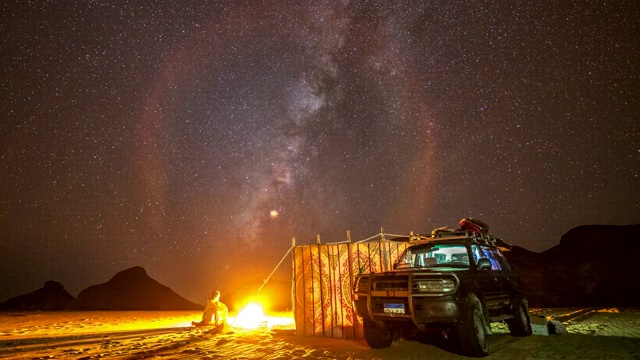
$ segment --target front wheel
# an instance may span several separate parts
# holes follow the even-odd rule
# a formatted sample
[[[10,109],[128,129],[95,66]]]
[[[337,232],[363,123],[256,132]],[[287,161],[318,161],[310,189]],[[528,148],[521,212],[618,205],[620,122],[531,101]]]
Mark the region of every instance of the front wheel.
[[[489,354],[489,350],[488,335],[485,328],[482,304],[475,294],[470,294],[466,301],[464,312],[465,312],[463,320],[456,325],[456,331],[462,350],[465,355],[473,357],[482,357]]]
[[[393,339],[393,335],[391,329],[384,325],[379,325],[369,319],[363,319],[364,335],[366,341],[368,345],[372,348],[387,348],[391,346]]]
[[[528,307],[525,301],[520,296],[516,296],[514,300],[513,309],[513,318],[506,321],[509,329],[512,336],[523,337],[531,335],[531,330],[529,317],[528,312]]]

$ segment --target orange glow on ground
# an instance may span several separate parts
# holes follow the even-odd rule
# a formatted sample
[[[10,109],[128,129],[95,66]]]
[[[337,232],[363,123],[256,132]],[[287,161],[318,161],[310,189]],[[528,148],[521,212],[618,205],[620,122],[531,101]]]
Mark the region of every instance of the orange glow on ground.
[[[597,310],[597,312],[604,313],[619,313],[619,310],[616,308],[610,308],[606,309],[601,309]]]

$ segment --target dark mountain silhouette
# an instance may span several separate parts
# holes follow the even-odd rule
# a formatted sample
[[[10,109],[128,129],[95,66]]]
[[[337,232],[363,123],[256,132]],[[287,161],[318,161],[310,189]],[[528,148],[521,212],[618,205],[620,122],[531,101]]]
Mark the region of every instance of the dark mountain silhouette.
[[[141,267],[136,266],[118,273],[106,283],[92,286],[80,292],[77,299],[77,309],[82,310],[201,310],[203,306],[190,302],[176,293],[168,287],[161,284],[147,275],[146,271]]]
[[[518,272],[526,295],[532,307],[597,306],[640,306],[640,282],[635,278],[638,271],[640,248],[640,224],[619,226],[607,225],[590,225],[580,226],[570,230],[561,237],[560,244],[541,253],[536,253],[517,247],[505,253],[512,267]]]
[[[0,309],[5,310],[42,310],[49,311],[70,310],[74,307],[75,298],[66,291],[61,283],[54,281],[46,281],[43,288],[34,291],[30,293],[11,298],[0,305]]]
[[[515,246],[504,254],[518,274],[531,307],[608,306],[640,306],[640,282],[635,278],[638,273],[640,246],[640,224],[619,226],[607,225],[583,225],[570,230],[562,236],[559,245],[540,253],[532,252],[520,247]],[[42,289],[12,298],[0,305],[0,310],[46,310],[51,311],[75,309],[82,310],[202,310],[202,305],[192,303],[150,277],[142,267],[134,267],[118,273],[106,283],[90,287],[80,292],[76,301],[59,282],[47,281]],[[268,299],[273,310],[284,310],[290,307],[291,283],[289,279],[272,279],[261,291],[260,295]],[[255,276],[243,279],[241,287],[230,289],[223,293],[224,301],[232,304],[249,296],[255,295],[263,280]]]

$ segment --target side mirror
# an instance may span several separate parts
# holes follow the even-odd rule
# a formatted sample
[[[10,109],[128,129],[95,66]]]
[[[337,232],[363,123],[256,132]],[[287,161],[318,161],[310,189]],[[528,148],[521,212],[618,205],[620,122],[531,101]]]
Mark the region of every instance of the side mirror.
[[[491,270],[492,266],[492,265],[489,259],[487,258],[482,258],[478,260],[477,267],[481,270]]]

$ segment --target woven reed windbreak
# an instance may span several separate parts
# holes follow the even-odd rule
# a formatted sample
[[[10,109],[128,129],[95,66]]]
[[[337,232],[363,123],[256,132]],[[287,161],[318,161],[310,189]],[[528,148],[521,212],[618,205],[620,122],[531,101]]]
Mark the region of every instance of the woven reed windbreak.
[[[352,302],[352,291],[354,278],[357,274],[391,270],[398,257],[408,245],[407,243],[380,239],[366,242],[351,243],[319,244],[295,246],[293,250],[293,286],[294,314],[298,335],[363,339],[362,321],[354,312]]]

